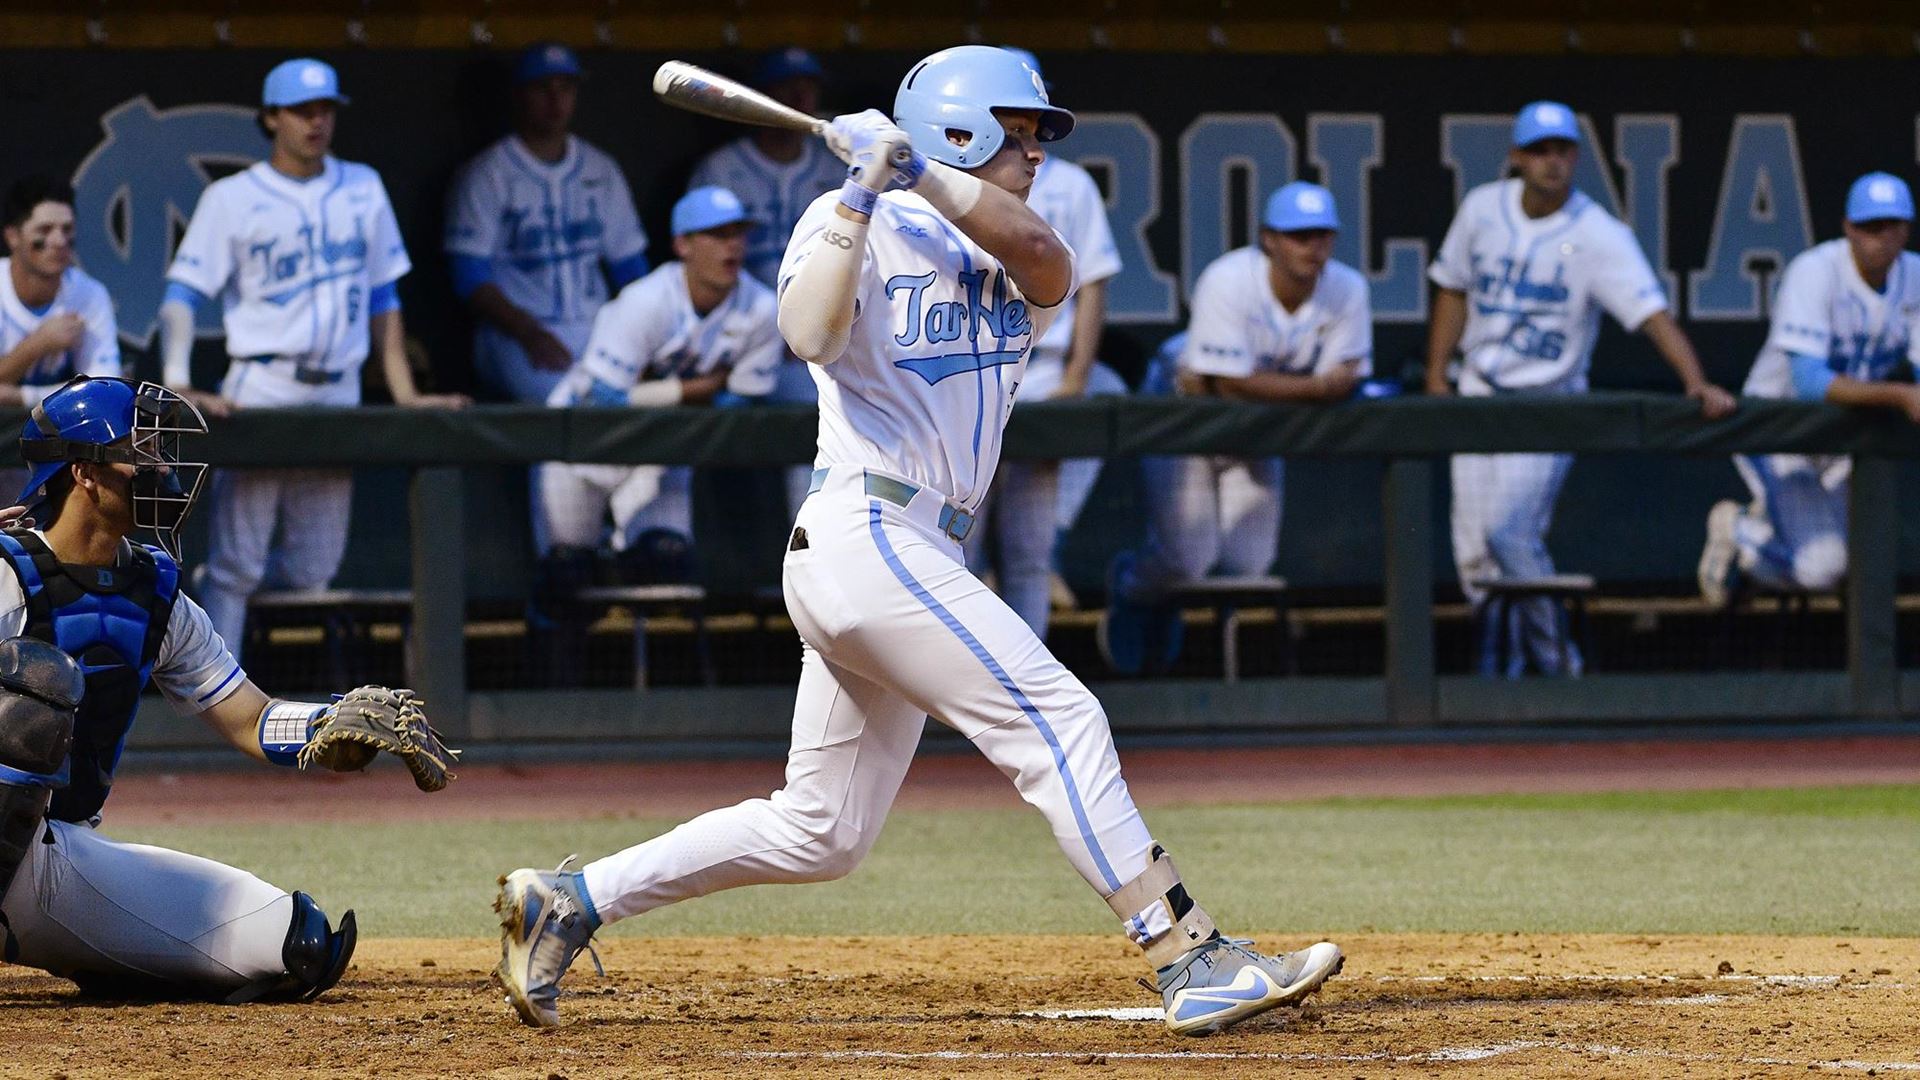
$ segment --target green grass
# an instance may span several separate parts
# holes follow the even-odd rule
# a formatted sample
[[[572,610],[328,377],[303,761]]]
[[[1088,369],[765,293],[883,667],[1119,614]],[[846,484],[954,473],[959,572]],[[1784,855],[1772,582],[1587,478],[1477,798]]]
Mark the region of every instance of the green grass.
[[[1147,816],[1198,898],[1230,929],[1332,933],[1346,931],[1516,931],[1920,935],[1920,786],[1827,789],[1337,800],[1304,804],[1162,808]],[[898,812],[866,864],[843,882],[795,887],[755,887],[704,898],[610,927],[610,934],[707,934],[1097,933],[1111,929],[1111,916],[1066,864],[1038,816],[1028,811]],[[437,824],[111,828],[111,836],[183,849],[247,868],[278,884],[311,892],[330,911],[356,907],[365,933],[381,936],[492,936],[490,905],[496,874],[519,865],[549,865],[572,850],[591,858],[664,832],[673,821],[609,817],[562,823],[517,820]]]

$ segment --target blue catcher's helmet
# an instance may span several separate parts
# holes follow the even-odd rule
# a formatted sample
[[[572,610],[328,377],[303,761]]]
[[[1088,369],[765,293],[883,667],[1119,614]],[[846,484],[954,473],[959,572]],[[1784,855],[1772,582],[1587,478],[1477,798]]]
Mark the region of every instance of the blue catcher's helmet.
[[[180,459],[180,438],[208,431],[205,420],[194,406],[166,387],[114,378],[96,378],[78,375],[35,406],[21,433],[20,450],[31,471],[18,502],[30,508],[46,498],[46,485],[73,462],[134,465],[133,498],[136,527],[154,530],[163,549],[178,558],[177,532],[198,496],[206,465]]]
[[[909,134],[914,148],[927,157],[961,169],[975,169],[993,157],[1004,141],[1004,131],[992,111],[998,109],[1038,111],[1038,139],[1044,142],[1062,139],[1074,128],[1074,114],[1051,105],[1040,73],[1011,51],[991,46],[968,45],[951,48],[932,54],[913,66],[900,85],[894,107],[894,122]],[[949,140],[948,131],[958,131],[969,137],[963,146]]]

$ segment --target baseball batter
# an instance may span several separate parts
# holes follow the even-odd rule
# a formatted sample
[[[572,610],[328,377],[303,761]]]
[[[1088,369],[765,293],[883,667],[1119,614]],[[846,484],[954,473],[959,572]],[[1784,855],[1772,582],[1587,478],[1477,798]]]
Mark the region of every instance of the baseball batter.
[[[407,365],[397,282],[411,267],[384,185],[371,167],[334,159],[329,153],[341,96],[335,71],[319,60],[295,59],[275,67],[265,81],[259,122],[273,139],[271,158],[208,186],[197,205],[171,266],[160,317],[166,383],[216,417],[239,407],[354,406],[361,401],[361,370],[374,340],[379,340],[384,372],[397,404],[424,407],[462,405],[458,396],[419,394]],[[211,552],[197,585],[216,630],[237,656],[245,625],[248,598],[265,583],[294,588],[324,588],[338,570],[347,540],[351,472],[317,470],[223,471],[212,480]],[[229,367],[217,396],[191,390],[189,365],[196,308],[217,295],[222,300]]]
[[[199,716],[232,745],[257,760],[286,766],[363,767],[378,747],[402,755],[423,789],[444,787],[454,754],[438,742],[406,692],[361,687],[335,705],[271,699],[248,679],[199,606],[178,590],[177,533],[193,505],[205,466],[179,458],[181,439],[205,431],[205,422],[185,400],[158,386],[80,376],[45,397],[26,424],[19,444],[31,474],[0,543],[0,792],[0,929],[5,959],[75,981],[89,996],[199,997],[218,1001],[311,1000],[335,984],[351,959],[357,931],[351,910],[334,926],[306,893],[289,893],[239,869],[184,853],[111,839],[97,829],[142,691],[150,679],[176,711]],[[158,547],[129,542],[136,527],[154,531]],[[44,527],[17,527],[22,507]]]
[[[782,350],[772,290],[741,270],[751,219],[741,201],[725,188],[705,187],[689,191],[672,209],[676,259],[629,286],[599,312],[586,352],[547,400],[553,407],[711,404],[724,393],[750,398],[770,394]],[[542,557],[568,557],[598,547],[607,535],[605,519],[612,510],[611,546],[617,551],[628,549],[645,531],[664,530],[685,546],[692,536],[691,466],[548,463],[536,469],[536,542]]]
[[[1258,401],[1336,402],[1346,400],[1371,372],[1372,332],[1369,290],[1364,275],[1330,257],[1339,224],[1331,192],[1317,185],[1295,181],[1272,192],[1264,208],[1259,244],[1227,253],[1208,266],[1194,287],[1190,321],[1172,378],[1179,393]],[[1142,465],[1149,520],[1148,544],[1140,557],[1122,551],[1110,571],[1109,607],[1103,615],[1098,640],[1108,664],[1123,675],[1163,669],[1175,659],[1179,643],[1177,613],[1161,609],[1155,601],[1168,587],[1215,572],[1237,577],[1267,574],[1277,556],[1284,494],[1282,460],[1214,455],[1145,458]]]
[[[758,127],[718,148],[701,160],[691,177],[691,186],[718,186],[739,195],[755,224],[747,239],[746,272],[772,287],[794,228],[806,208],[823,193],[837,189],[845,179],[845,165],[820,142],[801,133],[770,127]],[[755,72],[754,85],[775,100],[808,115],[819,115],[826,73],[817,58],[804,49],[788,47],[765,54]],[[816,402],[818,394],[807,364],[785,353],[769,401],[792,404]],[[807,496],[811,470],[803,465],[785,470],[789,508],[794,513]]]
[[[1122,269],[1100,191],[1087,171],[1071,161],[1050,156],[1037,168],[1027,204],[1065,240],[1074,252],[1081,285],[1030,352],[1019,402],[1127,393],[1125,381],[1096,359],[1105,320],[1107,282]],[[1057,574],[1057,553],[1062,536],[1074,525],[1100,473],[1101,458],[1060,461],[1014,461],[1005,463],[982,523],[968,543],[970,565],[978,572],[985,570],[989,529],[999,549],[998,592],[1042,639],[1046,636],[1051,608],[1059,601],[1071,606],[1071,594]],[[1008,49],[1038,72],[1039,62],[1026,50]]]
[[[1920,423],[1920,386],[1899,377],[1920,361],[1920,257],[1906,250],[1914,212],[1912,192],[1902,179],[1876,171],[1854,182],[1846,202],[1844,237],[1813,246],[1789,262],[1775,297],[1770,333],[1743,387],[1745,395],[1893,409]],[[1703,596],[1718,607],[1729,602],[1743,578],[1771,590],[1835,590],[1846,573],[1850,459],[1843,455],[1739,455],[1734,462],[1754,496],[1749,506],[1723,500],[1712,509],[1699,573]]]
[[[1156,970],[1170,1028],[1201,1033],[1308,995],[1340,967],[1341,952],[1328,942],[1272,959],[1219,935],[1145,825],[1126,790],[1101,706],[1016,615],[966,570],[960,548],[996,467],[1002,427],[1031,349],[1075,286],[1072,250],[1023,203],[1044,143],[1067,135],[1074,117],[1049,103],[1037,73],[999,48],[964,45],[917,62],[900,85],[892,120],[875,111],[836,118],[828,142],[851,165],[846,186],[812,205],[797,229],[779,275],[779,325],[793,352],[813,364],[822,399],[816,482],[787,544],[783,589],[805,648],[785,787],[770,797],[707,813],[661,837],[594,862],[580,872],[517,870],[502,879],[503,959],[497,975],[526,1023],[556,1025],[557,982],[600,925],[702,894],[753,883],[822,881],[848,874],[873,845],[930,714],[969,737],[1046,818],[1070,863],[1107,902]],[[910,161],[894,165],[895,151],[911,147]]]
[[[444,246],[453,269],[456,292],[475,314],[474,362],[480,383],[513,401],[543,403],[585,348],[596,313],[609,297],[608,279],[615,293],[647,272],[647,240],[639,225],[629,187],[618,165],[603,151],[570,133],[583,72],[576,55],[564,45],[540,42],[520,52],[514,68],[513,131],[466,164],[455,178],[449,197]]]
[[[1447,370],[1457,347],[1461,356],[1458,393],[1471,396],[1584,393],[1602,309],[1627,329],[1644,331],[1708,419],[1728,415],[1737,405],[1731,394],[1707,381],[1689,341],[1668,312],[1665,294],[1629,229],[1571,186],[1579,141],[1578,121],[1566,105],[1544,100],[1526,105],[1516,117],[1509,160],[1517,176],[1475,187],[1464,199],[1428,275],[1436,287],[1428,344],[1426,386],[1430,394],[1452,394]],[[1459,582],[1478,613],[1486,593],[1474,583],[1497,577],[1536,577],[1554,573],[1545,541],[1555,501],[1573,458],[1563,454],[1456,455],[1452,462],[1452,535]],[[1561,614],[1554,602],[1541,597],[1524,604],[1519,641],[1511,644],[1509,675],[1519,675],[1529,660],[1542,672],[1579,674],[1583,660],[1559,624]],[[1483,640],[1488,646],[1497,628],[1483,626]],[[1482,661],[1491,665],[1494,649],[1485,647]]]
[[[16,181],[7,191],[1,216],[9,257],[0,260],[0,403],[34,405],[75,374],[110,377],[122,374],[113,304],[104,286],[75,266],[73,192],[69,184],[39,175]]]

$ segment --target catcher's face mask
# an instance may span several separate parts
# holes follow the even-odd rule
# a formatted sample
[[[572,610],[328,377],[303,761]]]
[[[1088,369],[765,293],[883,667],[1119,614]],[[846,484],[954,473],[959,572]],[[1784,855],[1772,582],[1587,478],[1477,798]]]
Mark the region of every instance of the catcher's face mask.
[[[165,387],[151,383],[141,383],[134,401],[134,417],[130,455],[136,470],[132,485],[135,526],[153,531],[162,549],[179,559],[179,530],[198,498],[208,465],[185,460],[182,455],[184,436],[205,434],[208,429],[204,418],[194,405]]]
[[[207,433],[206,421],[193,405],[162,385],[113,379],[88,379],[82,375],[59,393],[72,395],[57,401],[53,395],[33,409],[30,425],[21,442],[22,457],[36,468],[22,502],[32,506],[50,476],[71,462],[132,465],[131,498],[135,527],[152,531],[162,549],[179,559],[178,531],[197,498],[207,465],[182,459],[182,437]]]

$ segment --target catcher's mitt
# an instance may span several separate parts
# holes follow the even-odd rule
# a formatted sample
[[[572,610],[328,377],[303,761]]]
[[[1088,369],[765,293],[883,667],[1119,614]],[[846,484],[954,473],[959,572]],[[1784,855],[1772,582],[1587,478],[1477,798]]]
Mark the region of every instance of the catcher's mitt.
[[[447,746],[429,724],[411,690],[369,685],[350,691],[312,721],[307,744],[298,753],[298,765],[303,769],[315,764],[336,772],[362,769],[382,750],[402,758],[420,790],[431,792],[444,788],[455,776],[450,770],[460,754]]]

